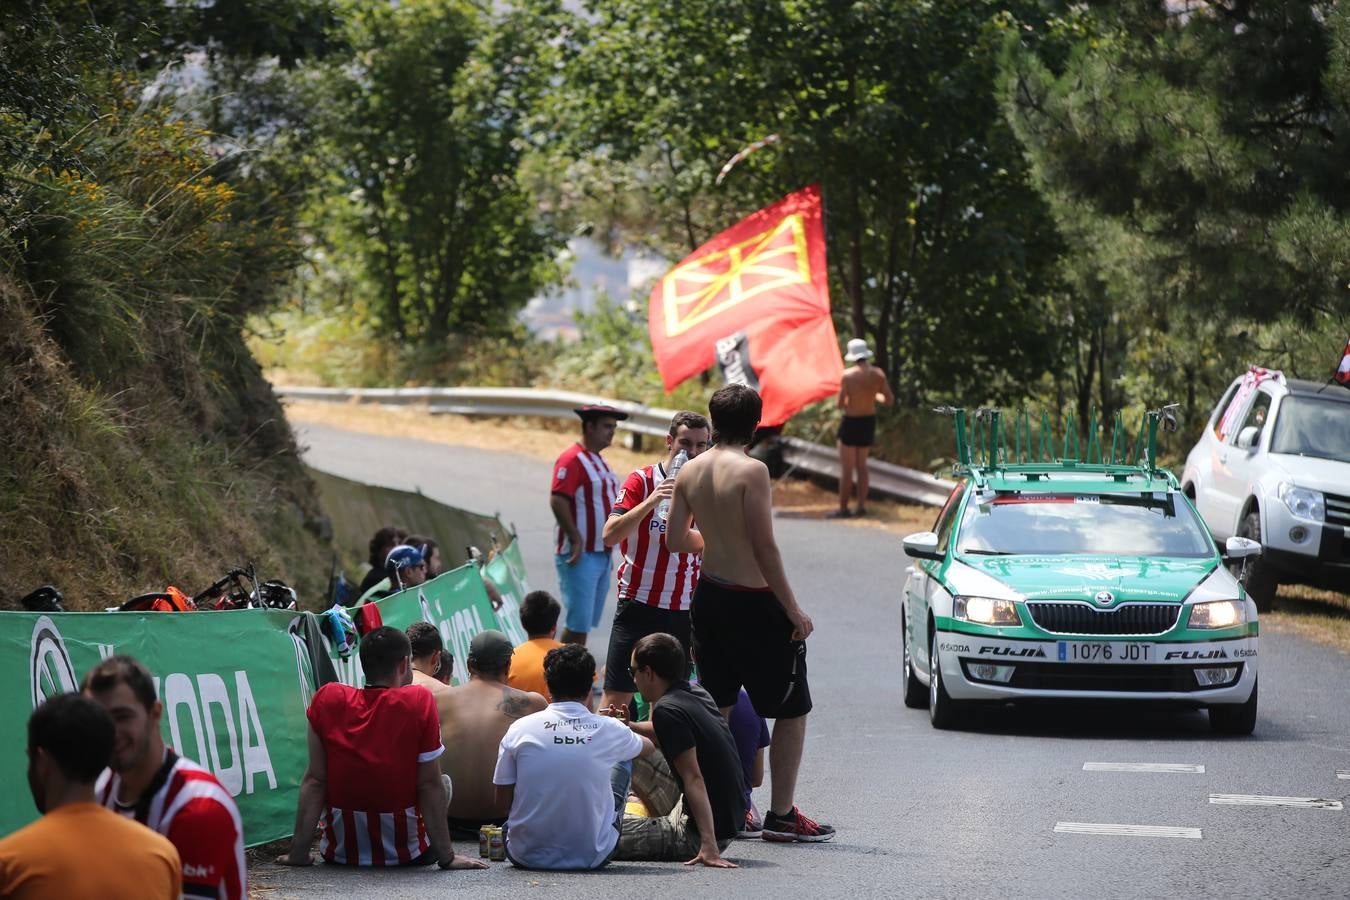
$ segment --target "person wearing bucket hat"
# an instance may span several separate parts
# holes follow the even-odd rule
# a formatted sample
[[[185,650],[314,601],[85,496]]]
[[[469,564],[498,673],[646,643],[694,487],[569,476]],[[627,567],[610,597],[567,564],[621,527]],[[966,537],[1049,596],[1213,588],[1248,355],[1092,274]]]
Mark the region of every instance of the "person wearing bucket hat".
[[[870,362],[874,355],[862,338],[852,338],[847,345],[843,360],[850,365],[843,374],[836,405],[843,413],[837,436],[840,457],[839,508],[828,516],[832,518],[866,515],[865,505],[869,489],[867,461],[869,450],[875,439],[876,405],[894,403],[894,397],[884,371]],[[856,482],[857,509],[850,513],[849,500]]]
[[[550,507],[555,519],[555,561],[566,617],[561,639],[563,643],[585,644],[589,631],[599,625],[609,588],[612,555],[603,542],[602,530],[618,490],[618,479],[600,454],[612,443],[618,421],[628,418],[628,414],[612,406],[591,404],[574,409],[581,420],[581,438],[563,451],[554,464],[550,492]]]

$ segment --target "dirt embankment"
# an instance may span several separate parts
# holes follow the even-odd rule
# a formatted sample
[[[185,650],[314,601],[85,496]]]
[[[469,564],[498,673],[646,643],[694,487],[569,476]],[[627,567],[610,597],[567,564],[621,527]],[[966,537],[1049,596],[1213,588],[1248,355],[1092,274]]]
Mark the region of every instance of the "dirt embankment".
[[[128,318],[112,328],[90,326],[79,335],[52,326],[53,317],[24,286],[0,275],[0,415],[6,438],[0,442],[0,545],[5,551],[0,573],[0,608],[15,609],[21,597],[41,584],[54,584],[65,596],[67,610],[98,609],[173,584],[192,594],[234,565],[254,560],[261,578],[282,578],[315,605],[326,582],[328,551],[321,535],[324,525],[312,485],[304,475],[282,410],[234,327],[203,327],[169,317]]]

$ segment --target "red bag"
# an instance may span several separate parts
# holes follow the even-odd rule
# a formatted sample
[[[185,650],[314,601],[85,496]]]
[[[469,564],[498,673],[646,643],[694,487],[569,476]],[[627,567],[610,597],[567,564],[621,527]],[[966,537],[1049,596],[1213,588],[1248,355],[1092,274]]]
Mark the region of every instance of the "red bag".
[[[363,636],[369,632],[383,625],[382,618],[377,605],[373,603],[366,603],[356,609],[355,624],[359,635]]]

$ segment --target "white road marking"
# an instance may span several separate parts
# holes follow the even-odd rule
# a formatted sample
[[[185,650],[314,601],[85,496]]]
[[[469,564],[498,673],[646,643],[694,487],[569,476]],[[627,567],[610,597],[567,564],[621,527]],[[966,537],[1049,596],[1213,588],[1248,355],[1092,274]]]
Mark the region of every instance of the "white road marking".
[[[1316,798],[1246,795],[1211,794],[1209,800],[1211,804],[1266,806],[1338,810],[1343,810],[1342,801]]]
[[[1194,839],[1202,839],[1201,829],[1188,827],[1094,823],[1064,822],[1057,822],[1054,828],[1055,833],[1095,834],[1100,835],[1157,837]]]
[[[1341,780],[1350,780],[1350,770],[1338,770],[1336,774],[1337,778]]]
[[[1204,765],[1190,764],[1160,763],[1124,763],[1102,762],[1085,762],[1082,771],[1117,772],[1157,773],[1175,773],[1202,774],[1206,771]]]

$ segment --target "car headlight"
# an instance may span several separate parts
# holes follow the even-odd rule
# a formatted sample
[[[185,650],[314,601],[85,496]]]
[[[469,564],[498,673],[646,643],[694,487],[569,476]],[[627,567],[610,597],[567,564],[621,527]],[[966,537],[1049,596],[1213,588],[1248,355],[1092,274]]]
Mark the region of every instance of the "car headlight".
[[[1015,604],[1009,600],[972,596],[956,596],[954,600],[953,616],[957,619],[985,625],[994,625],[1021,626],[1021,620]]]
[[[1318,521],[1325,521],[1325,501],[1324,496],[1321,492],[1281,482],[1278,487],[1278,496],[1293,516]]]
[[[1238,600],[1222,600],[1200,603],[1192,606],[1187,627],[1199,629],[1211,629],[1226,628],[1247,623],[1246,603]]]

